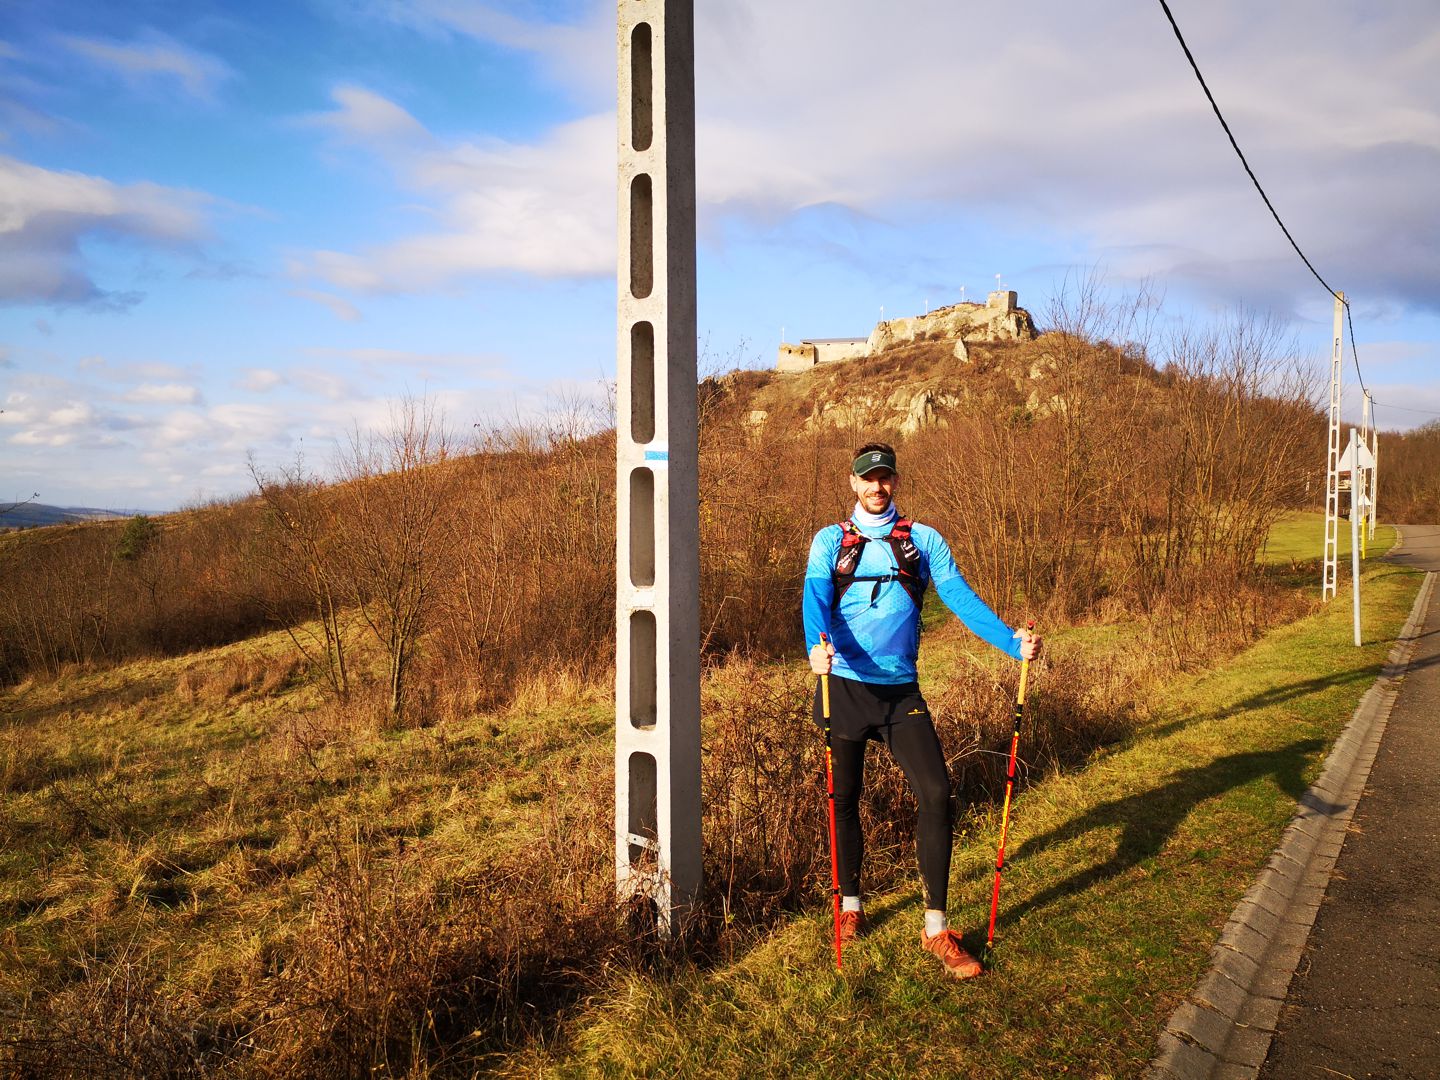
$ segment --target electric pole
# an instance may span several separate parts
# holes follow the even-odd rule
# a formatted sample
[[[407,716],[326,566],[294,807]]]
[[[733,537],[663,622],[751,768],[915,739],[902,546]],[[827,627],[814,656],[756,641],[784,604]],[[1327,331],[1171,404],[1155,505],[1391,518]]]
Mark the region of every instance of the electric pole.
[[[615,799],[617,900],[651,902],[661,935],[672,936],[700,891],[702,870],[699,654],[699,568],[696,299],[694,46],[693,0],[619,0],[617,9],[618,101],[617,497]]]

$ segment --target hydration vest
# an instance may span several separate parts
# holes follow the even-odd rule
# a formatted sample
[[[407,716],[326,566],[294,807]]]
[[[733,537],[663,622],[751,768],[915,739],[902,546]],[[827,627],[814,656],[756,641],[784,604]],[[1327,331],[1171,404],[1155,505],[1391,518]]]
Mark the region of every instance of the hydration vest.
[[[888,573],[877,575],[860,575],[856,572],[864,546],[871,538],[863,535],[850,518],[841,523],[842,540],[832,575],[834,590],[833,608],[837,608],[845,592],[855,583],[861,581],[873,581],[871,604],[875,601],[884,582],[897,580],[915,603],[917,609],[921,607],[928,582],[921,577],[921,554],[911,538],[912,521],[898,515],[890,533],[884,539],[889,545],[896,559],[896,568]]]

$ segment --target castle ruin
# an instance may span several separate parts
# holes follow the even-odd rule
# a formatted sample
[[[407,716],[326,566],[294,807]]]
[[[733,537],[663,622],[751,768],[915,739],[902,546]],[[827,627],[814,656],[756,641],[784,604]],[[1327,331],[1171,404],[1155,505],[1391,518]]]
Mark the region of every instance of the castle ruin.
[[[868,338],[805,339],[796,344],[781,343],[775,368],[782,373],[805,371],[819,365],[872,356],[899,345],[919,340],[944,339],[954,340],[954,355],[961,360],[968,360],[967,343],[1033,340],[1037,336],[1030,314],[1017,306],[1017,292],[1008,289],[989,293],[986,304],[964,302],[937,309],[925,315],[878,322]]]

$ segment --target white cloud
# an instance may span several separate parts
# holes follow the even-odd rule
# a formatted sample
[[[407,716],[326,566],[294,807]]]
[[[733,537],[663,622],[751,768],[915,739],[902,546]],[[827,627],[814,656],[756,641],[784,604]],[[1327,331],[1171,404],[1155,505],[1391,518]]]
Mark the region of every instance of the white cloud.
[[[773,222],[820,203],[909,223],[936,217],[1007,224],[1018,233],[1069,237],[1076,262],[1104,262],[1120,277],[1156,276],[1226,298],[1292,310],[1318,289],[1264,208],[1230,149],[1163,18],[1119,5],[1029,4],[993,23],[945,0],[924,0],[889,8],[855,0],[834,0],[817,19],[812,5],[737,0],[697,9],[698,188],[703,221],[735,215]],[[1440,39],[1421,0],[1361,12],[1332,0],[1295,21],[1292,11],[1231,4],[1195,8],[1183,14],[1187,37],[1254,169],[1311,260],[1339,288],[1432,309],[1440,305],[1440,217],[1433,209],[1434,176],[1440,173],[1440,102],[1434,89]],[[331,118],[392,168],[407,196],[429,200],[442,226],[376,249],[316,252],[299,267],[342,288],[368,292],[434,290],[469,276],[507,269],[542,275],[602,275],[614,271],[614,118],[607,90],[591,92],[597,111],[518,144],[479,139],[445,146],[418,137],[415,117],[375,94],[358,94]],[[465,34],[562,63],[599,56],[613,85],[613,9],[594,3],[564,28],[523,7],[520,15],[458,0],[386,3],[390,17]],[[388,135],[400,128],[416,138],[402,149]]]
[[[125,401],[129,388],[111,379],[105,368],[93,368],[78,379],[59,374],[23,373],[10,382],[0,402],[0,440],[11,479],[28,490],[61,493],[66,503],[166,509],[195,498],[197,489],[230,496],[249,490],[245,463],[252,457],[265,469],[293,459],[300,448],[312,466],[325,472],[354,430],[386,430],[405,378],[424,382],[410,391],[431,401],[464,439],[478,420],[488,428],[518,422],[542,422],[570,402],[604,402],[606,393],[600,384],[541,382],[498,367],[495,357],[460,352],[427,354],[380,348],[312,350],[315,362],[345,367],[343,371],[296,367],[283,376],[267,368],[248,369],[254,385],[272,388],[284,385],[309,396],[298,409],[290,395],[240,403]],[[434,367],[435,383],[428,382],[427,368]]]
[[[92,404],[83,400],[43,394],[37,395],[20,389],[7,395],[0,419],[7,427],[18,428],[7,441],[18,446],[36,446],[59,447],[80,443],[94,446],[96,434],[112,424],[111,419],[98,412]]]
[[[399,105],[367,89],[356,85],[342,84],[332,90],[331,97],[339,109],[305,118],[307,122],[347,138],[363,142],[398,140],[413,140],[428,142],[430,137],[424,126]]]
[[[261,368],[246,369],[244,377],[236,384],[241,388],[252,392],[263,393],[275,388],[285,382],[284,376],[274,370]]]
[[[190,97],[205,101],[211,100],[218,85],[231,75],[229,67],[216,57],[194,50],[161,34],[151,33],[143,39],[127,43],[76,36],[64,37],[62,42],[73,51],[85,57],[95,65],[118,75],[131,87],[142,88],[156,81],[166,88],[177,85]]]
[[[504,358],[495,354],[460,352],[448,352],[440,353],[377,347],[313,347],[303,350],[306,354],[320,360],[337,360],[372,374],[381,374],[400,369],[413,369],[424,378],[426,372],[446,373],[447,377],[459,370],[471,377],[480,376],[501,379],[512,378]]]
[[[103,355],[91,354],[76,361],[76,369],[113,383],[130,384],[165,381],[177,383],[185,382],[194,374],[177,365],[156,361],[147,361],[116,364]]]
[[[288,382],[293,386],[308,394],[334,401],[351,401],[363,396],[353,381],[341,375],[321,369],[298,368],[290,370]]]
[[[144,182],[119,185],[99,177],[47,169],[0,154],[0,302],[48,302],[124,307],[139,301],[135,294],[107,292],[92,279],[80,242],[93,237],[121,237],[154,247],[178,249],[190,246],[206,233],[203,211],[209,199],[197,193]]]
[[[368,15],[424,31],[453,33],[531,54],[539,61],[549,82],[566,88],[579,99],[588,102],[613,90],[614,6],[585,0],[564,5],[573,17],[567,20],[554,4],[541,5],[533,0],[506,0],[502,11],[496,5],[475,0],[353,0],[354,5]]]
[[[202,399],[197,387],[175,383],[158,384],[148,383],[139,386],[123,395],[123,401],[135,403],[196,404]]]
[[[1235,159],[1163,18],[1137,18],[1131,8],[1039,3],[1008,11],[1001,27],[943,0],[886,8],[856,0],[834,0],[819,19],[810,5],[740,0],[697,10],[698,191],[703,221],[735,215],[773,222],[818,204],[911,223],[932,216],[1007,223],[1018,232],[1072,237],[1076,262],[1104,262],[1120,277],[1156,276],[1235,299],[1290,308],[1317,288],[1272,221]],[[1225,5],[1186,12],[1188,39],[1263,183],[1311,258],[1340,286],[1424,306],[1440,305],[1440,216],[1433,213],[1433,177],[1440,172],[1440,106],[1433,88],[1440,33],[1424,32],[1426,5],[1414,2],[1363,15],[1329,2],[1297,24],[1289,11]],[[590,97],[605,108],[520,143],[481,138],[442,146],[409,112],[369,91],[347,86],[327,124],[358,140],[393,171],[407,198],[429,201],[442,226],[369,250],[315,252],[293,268],[352,291],[399,292],[440,289],[471,276],[510,269],[543,276],[610,274],[614,265],[615,113],[601,90]],[[569,27],[457,0],[385,4],[390,17],[462,33],[556,61],[599,55],[613,85],[613,10],[594,3]]]
[[[1238,298],[1291,304],[1317,287],[1270,218],[1219,128],[1164,19],[1120,5],[1028,4],[1006,11],[1002,27],[945,1],[926,0],[887,9],[853,0],[835,0],[819,20],[806,5],[739,0],[697,10],[699,183],[702,205],[763,215],[783,215],[808,204],[833,203],[867,214],[894,215],[909,203],[914,217],[948,215],[1082,241],[1086,254],[1127,275],[1156,274]],[[1440,216],[1433,211],[1433,177],[1440,172],[1440,104],[1433,73],[1440,60],[1440,39],[1423,3],[1414,2],[1363,13],[1335,2],[1311,6],[1298,22],[1292,10],[1227,4],[1191,7],[1182,27],[1248,159],[1308,255],[1338,286],[1434,306],[1440,293]]]
[[[603,115],[560,124],[533,145],[491,140],[441,147],[429,141],[396,146],[385,139],[371,148],[384,158],[407,189],[432,201],[444,228],[360,252],[316,251],[291,267],[297,275],[316,275],[336,287],[364,293],[412,292],[446,288],[456,281],[496,271],[516,270],[540,276],[601,275],[614,270],[613,120]]]
[[[291,295],[325,307],[341,320],[349,322],[359,322],[362,317],[358,307],[338,295],[317,290],[297,289],[291,290]]]
[[[63,406],[53,410],[47,415],[46,419],[51,425],[59,427],[72,427],[91,424],[95,418],[95,411],[88,403],[78,402],[69,402]]]
[[[162,447],[177,447],[198,442],[212,434],[212,425],[204,414],[193,410],[178,410],[166,414],[156,427],[152,429],[150,443]]]

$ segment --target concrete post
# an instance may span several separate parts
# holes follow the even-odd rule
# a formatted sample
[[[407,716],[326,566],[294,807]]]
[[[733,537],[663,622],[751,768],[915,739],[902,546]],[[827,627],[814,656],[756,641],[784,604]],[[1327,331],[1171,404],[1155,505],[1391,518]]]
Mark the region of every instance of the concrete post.
[[[1352,555],[1351,561],[1352,577],[1353,637],[1356,648],[1362,645],[1361,623],[1360,544],[1359,523],[1358,519],[1361,512],[1358,494],[1361,484],[1361,464],[1359,452],[1360,442],[1358,432],[1352,427],[1346,455],[1349,465],[1351,480],[1351,509],[1350,516]]]
[[[674,933],[680,913],[698,896],[701,882],[698,494],[693,0],[619,0],[617,11],[619,249],[617,323],[617,449],[616,890],[622,904],[638,896],[652,899],[662,934]]]

